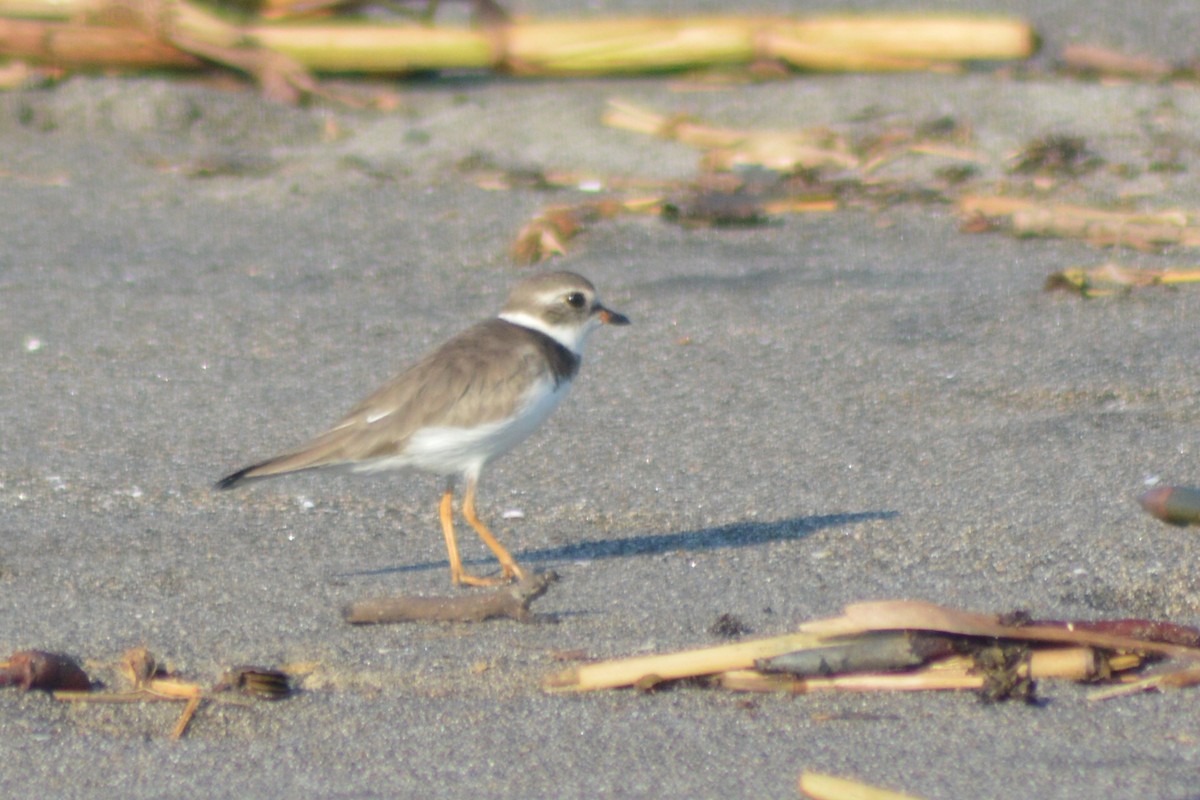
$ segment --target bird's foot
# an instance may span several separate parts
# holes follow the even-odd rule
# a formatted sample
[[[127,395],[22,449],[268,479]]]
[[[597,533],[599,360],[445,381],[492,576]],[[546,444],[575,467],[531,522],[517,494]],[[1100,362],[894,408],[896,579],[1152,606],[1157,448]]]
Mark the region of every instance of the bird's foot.
[[[501,575],[484,577],[470,574],[463,570],[452,574],[452,583],[483,587],[490,587],[502,585],[515,581],[520,581],[526,577],[526,573],[514,563],[510,564],[503,564]]]

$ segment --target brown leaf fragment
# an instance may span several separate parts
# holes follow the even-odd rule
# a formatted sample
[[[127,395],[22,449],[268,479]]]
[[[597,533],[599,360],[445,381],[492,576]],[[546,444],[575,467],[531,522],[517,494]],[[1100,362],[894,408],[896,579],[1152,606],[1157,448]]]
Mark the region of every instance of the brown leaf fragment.
[[[590,224],[616,215],[626,209],[624,204],[612,201],[595,201],[569,206],[552,206],[545,209],[536,217],[522,227],[510,248],[510,254],[514,264],[525,265],[540,263],[556,255],[564,255],[567,251],[566,243]]]
[[[136,689],[145,688],[153,678],[161,674],[158,664],[146,647],[136,647],[128,650],[123,654],[120,664],[121,671],[126,678]]]
[[[570,239],[580,227],[571,216],[565,213],[558,213],[547,211],[522,227],[510,249],[512,260],[519,265],[530,265],[543,262],[556,255],[565,255],[566,251],[565,241]]]
[[[64,690],[85,692],[91,690],[91,681],[76,661],[69,656],[37,650],[27,650],[13,653],[6,662],[0,664],[0,686],[12,685],[26,691],[36,689],[49,691]]]

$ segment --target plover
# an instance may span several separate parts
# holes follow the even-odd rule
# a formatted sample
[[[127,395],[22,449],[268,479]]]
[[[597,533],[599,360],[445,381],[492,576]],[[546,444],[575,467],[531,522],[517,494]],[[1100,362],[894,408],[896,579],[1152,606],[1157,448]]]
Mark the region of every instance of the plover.
[[[412,467],[446,477],[439,510],[453,582],[487,586],[523,576],[524,572],[475,513],[476,488],[484,465],[530,436],[560,403],[579,369],[583,347],[590,333],[602,324],[628,325],[628,318],[601,305],[591,281],[571,272],[549,272],[526,279],[514,287],[498,317],[479,323],[454,337],[369,395],[332,428],[290,451],[236,471],[217,482],[217,489],[230,489],[244,482],[306,470],[329,469],[364,474]],[[453,525],[453,498],[456,478],[463,478],[462,514],[503,567],[500,578],[485,578],[466,573],[462,565]]]

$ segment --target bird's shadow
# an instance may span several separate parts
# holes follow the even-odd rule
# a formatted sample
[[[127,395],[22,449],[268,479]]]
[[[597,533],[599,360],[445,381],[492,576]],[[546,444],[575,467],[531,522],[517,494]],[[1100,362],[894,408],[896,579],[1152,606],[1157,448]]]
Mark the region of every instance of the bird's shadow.
[[[672,533],[643,535],[620,539],[595,539],[553,547],[515,552],[514,556],[518,563],[545,564],[660,554],[682,550],[700,551],[757,546],[771,542],[803,539],[822,529],[840,527],[871,521],[894,519],[900,512],[888,510],[799,517],[771,522],[740,522],[714,527]],[[414,564],[340,573],[341,578],[373,576],[448,568],[447,561],[441,560]],[[496,562],[490,556],[471,560],[464,560],[464,564],[485,566]]]

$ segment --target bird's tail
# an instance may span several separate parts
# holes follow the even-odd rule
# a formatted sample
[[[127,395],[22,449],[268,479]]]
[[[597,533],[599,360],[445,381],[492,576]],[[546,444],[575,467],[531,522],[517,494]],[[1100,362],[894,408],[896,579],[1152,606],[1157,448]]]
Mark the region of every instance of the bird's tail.
[[[256,471],[269,466],[273,461],[268,461],[246,467],[223,477],[214,484],[214,488],[218,490],[226,490],[231,489],[257,477],[266,477],[270,474],[276,473],[260,474],[256,475]]]
[[[343,431],[336,429],[328,432],[302,448],[243,468],[224,477],[217,481],[214,488],[221,490],[230,489],[248,481],[323,467],[337,467],[345,464],[349,460],[344,449],[346,438]]]

